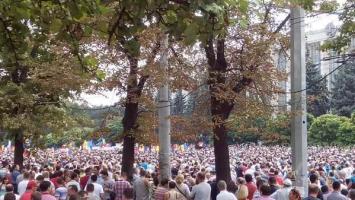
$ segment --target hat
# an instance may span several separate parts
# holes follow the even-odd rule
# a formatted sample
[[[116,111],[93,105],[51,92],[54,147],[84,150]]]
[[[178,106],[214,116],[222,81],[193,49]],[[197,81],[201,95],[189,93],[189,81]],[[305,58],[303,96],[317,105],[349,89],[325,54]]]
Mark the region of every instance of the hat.
[[[284,186],[292,186],[292,183],[290,179],[285,179],[283,183],[284,183]]]
[[[37,183],[36,182],[32,180],[33,181],[29,181],[26,188],[28,190],[34,189],[32,188],[37,187]]]

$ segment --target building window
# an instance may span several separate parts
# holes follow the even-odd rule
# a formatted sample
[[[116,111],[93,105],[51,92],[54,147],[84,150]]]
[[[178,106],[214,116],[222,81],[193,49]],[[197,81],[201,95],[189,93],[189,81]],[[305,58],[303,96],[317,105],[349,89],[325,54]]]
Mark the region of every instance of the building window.
[[[320,42],[313,42],[315,43],[311,43],[307,44],[306,58],[307,62],[311,62],[313,64],[320,64],[321,59]]]

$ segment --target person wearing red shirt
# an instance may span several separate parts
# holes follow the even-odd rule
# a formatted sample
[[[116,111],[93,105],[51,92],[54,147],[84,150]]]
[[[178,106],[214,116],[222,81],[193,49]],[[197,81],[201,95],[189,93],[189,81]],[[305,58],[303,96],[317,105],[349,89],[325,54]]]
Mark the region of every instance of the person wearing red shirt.
[[[29,181],[27,185],[26,191],[25,192],[20,198],[20,200],[31,200],[31,197],[32,193],[36,191],[37,189],[37,185],[35,181]]]
[[[251,200],[251,198],[252,200],[255,192],[256,192],[257,188],[256,184],[253,183],[253,178],[251,174],[247,174],[245,175],[246,185],[248,189],[248,195],[247,199]]]
[[[90,178],[91,174],[91,170],[92,169],[89,168],[85,169],[85,176],[81,177],[80,180],[80,186],[82,190],[84,190]]]
[[[280,175],[279,177],[279,172],[280,171],[276,170],[274,171],[274,175],[276,179],[276,183],[281,186],[284,185],[283,180],[283,179]]]

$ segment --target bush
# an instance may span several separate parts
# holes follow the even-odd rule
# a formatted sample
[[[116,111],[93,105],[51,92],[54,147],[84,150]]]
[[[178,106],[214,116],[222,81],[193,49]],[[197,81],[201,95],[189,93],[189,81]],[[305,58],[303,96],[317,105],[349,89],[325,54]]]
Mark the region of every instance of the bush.
[[[341,116],[327,114],[319,117],[315,119],[311,126],[309,130],[309,140],[310,144],[329,145],[346,145],[354,143],[355,125],[349,118]]]

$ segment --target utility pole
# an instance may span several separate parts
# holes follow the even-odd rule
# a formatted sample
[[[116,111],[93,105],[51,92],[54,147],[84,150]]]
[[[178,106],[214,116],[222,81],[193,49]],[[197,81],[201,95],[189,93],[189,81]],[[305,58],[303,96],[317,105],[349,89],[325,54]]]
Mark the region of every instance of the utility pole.
[[[159,126],[158,135],[159,133],[159,158],[160,180],[165,178],[169,179],[171,177],[170,160],[170,151],[171,147],[170,132],[171,127],[170,118],[170,109],[169,92],[168,77],[166,69],[168,65],[167,55],[168,57],[168,35],[164,34],[161,41],[161,50],[160,65],[160,69],[163,75],[163,82],[159,90],[158,110]]]
[[[306,81],[305,44],[305,22],[304,24],[305,16],[304,9],[298,6],[291,8],[291,80],[291,130],[291,137],[292,159],[292,169],[295,176],[294,185],[300,189],[302,196],[306,197],[308,194],[308,187],[307,164],[308,157],[307,148],[307,129],[306,106]]]

